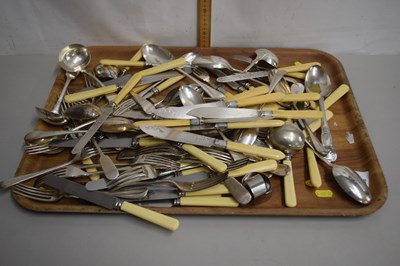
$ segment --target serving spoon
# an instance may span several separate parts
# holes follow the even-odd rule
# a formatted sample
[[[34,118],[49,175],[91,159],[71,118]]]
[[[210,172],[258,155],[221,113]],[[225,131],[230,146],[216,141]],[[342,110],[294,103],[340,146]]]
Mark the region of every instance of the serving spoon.
[[[36,107],[36,111],[40,119],[41,119],[50,124],[57,125],[63,125],[67,123],[69,119],[60,113],[60,108],[68,87],[71,81],[75,79],[80,72],[87,67],[90,62],[91,58],[90,54],[85,46],[78,44],[72,44],[63,48],[60,52],[58,58],[59,63],[60,67],[66,71],[66,81],[62,90],[58,98],[56,103],[51,111],[44,109],[45,108]]]

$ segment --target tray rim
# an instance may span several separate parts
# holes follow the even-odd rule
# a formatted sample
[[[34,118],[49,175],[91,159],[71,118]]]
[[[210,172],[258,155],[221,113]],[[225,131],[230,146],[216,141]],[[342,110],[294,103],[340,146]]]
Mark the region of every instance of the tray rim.
[[[322,50],[311,48],[300,48],[260,47],[216,47],[164,46],[168,49],[224,50],[225,49],[249,49],[266,48],[272,51],[301,52],[315,53],[323,55],[333,61],[342,71],[343,79],[343,83],[349,85],[352,104],[355,107],[353,111],[357,114],[357,123],[361,128],[367,139],[368,149],[371,153],[376,165],[375,169],[382,177],[379,181],[382,188],[377,198],[373,199],[370,205],[365,206],[361,205],[355,208],[344,208],[339,213],[337,209],[319,208],[275,208],[263,209],[263,212],[251,212],[252,208],[241,208],[240,212],[231,211],[238,208],[200,207],[181,207],[159,208],[149,208],[165,214],[180,215],[203,215],[207,216],[211,215],[254,216],[281,216],[324,217],[366,216],[375,212],[381,208],[385,203],[388,197],[388,187],[381,167],[366,126],[363,119],[344,68],[341,62],[338,58],[331,54]],[[68,209],[54,208],[55,204],[50,204],[51,207],[45,207],[50,203],[43,203],[28,199],[17,194],[11,190],[13,200],[21,207],[27,210],[37,212],[70,213],[89,213],[112,214],[123,214],[123,212],[116,210],[109,210],[96,206],[90,204],[73,206]],[[88,46],[89,49],[117,47],[115,48],[137,49],[141,46],[111,45],[113,46],[103,45],[95,45],[93,46]],[[60,73],[58,73],[45,103],[48,103],[51,96],[51,91],[55,86]],[[25,153],[20,160],[19,166],[16,171],[16,176],[21,169],[26,155]],[[303,214],[305,209],[308,214]],[[87,209],[79,209],[83,206]],[[206,213],[201,211],[207,209]]]

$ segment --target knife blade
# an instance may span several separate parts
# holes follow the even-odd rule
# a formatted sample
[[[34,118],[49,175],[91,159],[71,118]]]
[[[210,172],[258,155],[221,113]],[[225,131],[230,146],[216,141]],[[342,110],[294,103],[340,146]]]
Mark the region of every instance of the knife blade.
[[[217,82],[224,83],[232,82],[237,81],[252,79],[263,77],[267,77],[269,75],[269,71],[257,71],[255,72],[251,72],[234,74],[230,75],[223,76],[216,78]]]
[[[188,112],[188,115],[194,116],[203,119],[227,119],[231,121],[233,119],[246,119],[250,118],[267,119],[281,118],[288,119],[318,119],[322,117],[322,112],[318,110],[263,110],[239,108],[213,107],[207,108],[197,108],[192,110]]]
[[[227,149],[233,151],[240,152],[257,156],[264,158],[269,158],[273,159],[278,160],[285,158],[285,154],[279,150],[256,146],[233,142],[214,138],[192,133],[188,132],[184,132],[165,127],[157,126],[140,126],[140,129],[147,134],[157,138],[170,140],[172,141],[207,147],[217,147]]]
[[[206,103],[189,106],[169,107],[164,107],[153,110],[153,114],[159,117],[169,119],[195,119],[195,117],[187,114],[190,111],[196,108],[203,107],[216,107],[221,106],[219,107],[225,106],[224,102],[222,101],[216,101],[214,102]]]
[[[43,183],[51,187],[59,190],[68,194],[76,196],[81,199],[85,200],[99,206],[109,209],[117,209],[133,215],[169,230],[174,231],[178,229],[179,225],[179,221],[176,219],[165,215],[139,206],[128,202],[103,192],[95,191],[87,191],[84,185],[81,185],[73,181],[52,175],[48,175],[43,178]]]

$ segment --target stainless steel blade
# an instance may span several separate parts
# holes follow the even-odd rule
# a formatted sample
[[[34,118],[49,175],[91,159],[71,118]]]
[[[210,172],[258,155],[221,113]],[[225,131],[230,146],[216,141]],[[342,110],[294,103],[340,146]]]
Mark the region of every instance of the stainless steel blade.
[[[238,81],[252,79],[263,77],[267,77],[269,73],[269,71],[256,71],[258,72],[254,72],[242,73],[230,75],[219,77],[217,79],[218,82],[223,83]]]
[[[272,111],[263,111],[254,109],[238,108],[216,107],[210,107],[206,108],[200,107],[202,108],[197,108],[192,110],[188,112],[188,115],[194,116],[199,118],[212,119],[238,119],[242,121],[247,118],[257,118],[272,119],[273,115]],[[232,120],[229,121],[232,122]]]
[[[169,107],[165,107],[157,109],[153,111],[153,114],[159,117],[169,119],[195,119],[196,117],[186,114],[189,112],[194,109],[202,107],[206,108],[211,107],[221,107],[226,105],[223,101],[216,101],[214,102],[199,104],[191,106]]]
[[[101,108],[102,112],[102,113],[96,120],[83,136],[80,138],[78,142],[72,150],[71,153],[74,154],[79,154],[81,153],[83,149],[95,134],[100,128],[102,125],[112,113],[113,113],[115,104],[113,103],[109,103],[107,104]]]
[[[95,191],[87,191],[84,185],[81,185],[73,181],[60,177],[52,175],[46,175],[43,180],[44,184],[61,191],[67,194],[75,196],[79,198],[108,209],[112,209],[116,208],[118,203],[120,200],[113,196],[107,194],[103,192]]]
[[[141,96],[137,94],[133,94],[132,96],[135,101],[140,105],[143,111],[147,114],[151,115],[155,109],[155,107],[152,103]]]
[[[102,139],[97,141],[100,147],[103,148],[131,148],[135,146],[136,144],[135,140],[132,138],[117,138],[113,139]],[[78,143],[79,139],[67,139],[65,140],[61,139],[57,139],[50,141],[49,146],[52,147],[62,147],[71,148],[75,146]]]
[[[208,147],[212,147],[217,139],[196,134],[171,129],[166,127],[154,126],[140,126],[140,129],[147,134],[153,136],[157,138],[163,139],[190,144],[195,145]]]

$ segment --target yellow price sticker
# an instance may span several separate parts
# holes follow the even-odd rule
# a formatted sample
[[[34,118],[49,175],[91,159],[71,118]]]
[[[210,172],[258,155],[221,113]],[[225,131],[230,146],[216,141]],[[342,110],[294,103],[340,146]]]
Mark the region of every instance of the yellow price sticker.
[[[327,189],[328,190],[315,190],[315,193],[317,197],[324,198],[331,198],[333,197],[333,193],[332,191]]]

